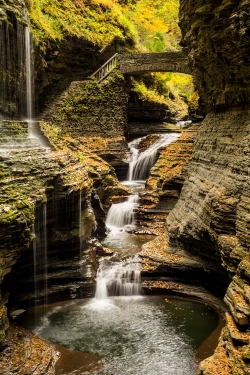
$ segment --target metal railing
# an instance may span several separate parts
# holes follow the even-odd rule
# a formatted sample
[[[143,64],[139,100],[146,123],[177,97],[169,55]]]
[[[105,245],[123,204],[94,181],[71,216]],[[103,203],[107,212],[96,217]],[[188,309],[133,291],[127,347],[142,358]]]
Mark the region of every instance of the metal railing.
[[[95,78],[99,84],[99,82],[100,82],[110,74],[113,69],[117,66],[117,57],[118,53],[116,53],[104,64],[95,72],[88,78]]]

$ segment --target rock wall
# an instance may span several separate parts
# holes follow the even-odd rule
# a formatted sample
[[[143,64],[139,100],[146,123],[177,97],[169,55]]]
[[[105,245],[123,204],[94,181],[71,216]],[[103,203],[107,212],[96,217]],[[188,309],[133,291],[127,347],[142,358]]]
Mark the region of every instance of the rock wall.
[[[129,127],[132,134],[134,131],[134,126],[133,122],[148,122],[152,121],[159,122],[171,116],[168,106],[165,104],[152,101],[148,100],[144,100],[140,99],[138,93],[131,89],[128,104],[128,120],[130,123]],[[147,125],[142,124],[147,128]]]
[[[27,22],[24,17],[25,5],[23,0],[17,1],[2,0],[0,3],[0,47],[1,51],[0,62],[0,81],[1,85],[0,96],[0,119],[4,119],[11,118],[15,116],[27,116],[26,109],[26,65],[25,34],[27,26]]]
[[[248,331],[250,314],[249,283],[249,247],[250,183],[249,174],[250,160],[249,156],[250,150],[249,64],[248,46],[250,41],[250,30],[249,17],[250,1],[181,0],[180,9],[180,23],[183,37],[181,43],[189,59],[196,85],[207,108],[207,114],[197,134],[192,157],[189,167],[188,176],[184,184],[179,201],[167,219],[168,233],[168,253],[187,255],[200,260],[206,273],[216,272],[224,286],[226,294],[224,300],[228,306],[227,325],[222,334],[215,355],[201,364],[199,374],[216,374],[223,370],[227,374],[249,374],[249,338]]]
[[[105,49],[88,41],[76,37],[66,36],[64,40],[60,42],[51,42],[47,43],[46,48],[42,50],[36,45],[35,52],[36,92],[36,113],[40,115],[45,111],[47,107],[57,100],[64,91],[68,89],[72,82],[85,80],[96,70],[101,66],[112,56],[121,49],[125,48],[124,43],[116,39],[109,45]]]
[[[97,221],[102,232],[106,230],[103,223],[104,215],[101,200],[105,201],[109,195],[117,195],[121,189],[118,185],[113,168],[96,155],[76,151],[72,152],[68,150],[52,152],[41,148],[26,151],[22,150],[4,153],[0,153],[0,188],[1,192],[0,209],[0,284],[1,288],[0,311],[0,347],[4,342],[11,310],[32,302],[43,303],[46,298],[50,301],[55,300],[55,296],[66,299],[86,295],[93,295],[96,246],[99,246],[97,242],[89,239],[95,230]],[[8,302],[8,313],[5,306]],[[98,194],[101,190],[100,199]]]
[[[63,134],[67,133],[74,137],[96,137],[100,136],[104,138],[112,138],[126,135],[127,129],[127,111],[128,91],[129,89],[123,76],[116,71],[114,71],[99,85],[96,80],[92,80],[79,82],[74,82],[70,85],[69,89],[64,92],[53,107],[46,114],[44,119],[51,124],[61,129]]]
[[[182,33],[182,38],[181,45],[188,56],[189,62],[195,81],[195,86],[197,87],[202,98],[208,107],[217,106],[230,106],[242,103],[249,103],[250,99],[250,73],[248,68],[250,63],[249,44],[249,31],[250,25],[249,17],[250,5],[248,0],[180,0],[180,26]]]

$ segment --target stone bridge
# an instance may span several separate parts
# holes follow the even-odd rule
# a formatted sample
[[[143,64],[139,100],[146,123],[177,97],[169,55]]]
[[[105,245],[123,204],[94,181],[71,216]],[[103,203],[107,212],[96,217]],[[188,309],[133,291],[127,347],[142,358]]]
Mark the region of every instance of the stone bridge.
[[[142,73],[151,72],[174,72],[179,73],[192,74],[190,69],[188,65],[188,60],[183,52],[166,52],[162,53],[146,53],[118,54],[118,66],[122,74],[134,75]]]

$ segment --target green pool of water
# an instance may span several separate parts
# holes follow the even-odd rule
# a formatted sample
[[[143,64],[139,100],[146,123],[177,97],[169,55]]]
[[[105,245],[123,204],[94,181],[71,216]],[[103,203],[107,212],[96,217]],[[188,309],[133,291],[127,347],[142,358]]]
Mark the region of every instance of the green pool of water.
[[[202,343],[218,325],[219,319],[218,314],[211,308],[205,305],[189,301],[169,298],[156,296],[158,297],[115,297],[104,300],[80,300],[72,302],[66,302],[45,307],[26,311],[19,318],[19,323],[40,336],[54,343],[63,345],[69,348],[98,355],[104,357],[116,367],[115,374],[120,375],[196,375],[196,365],[194,361],[194,353]]]

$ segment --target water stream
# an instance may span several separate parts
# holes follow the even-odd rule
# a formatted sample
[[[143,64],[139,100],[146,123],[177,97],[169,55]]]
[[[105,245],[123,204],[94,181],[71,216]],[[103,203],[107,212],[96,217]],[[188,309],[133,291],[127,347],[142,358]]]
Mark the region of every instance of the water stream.
[[[111,262],[105,259],[100,262],[99,268],[97,273],[96,284],[96,289],[95,298],[99,300],[105,300],[111,296],[139,296],[141,293],[141,282],[140,278],[141,272],[141,265],[140,261],[138,257],[134,257],[121,262]]]
[[[24,18],[28,26],[17,24],[16,28],[11,25],[0,24],[0,137],[0,151],[5,152],[12,149],[46,147],[50,147],[49,143],[40,130],[39,124],[34,121],[34,60],[32,36],[29,24],[28,14],[24,12]],[[16,125],[21,121],[20,128]],[[13,126],[13,118],[16,120]],[[26,123],[28,123],[28,128],[26,128]]]
[[[108,212],[106,220],[106,225],[110,230],[113,234],[118,232],[122,232],[127,230],[133,227],[135,223],[135,210],[138,206],[139,197],[137,193],[128,197],[126,201],[122,203],[112,204]]]
[[[43,304],[47,305],[48,301],[47,297],[48,293],[48,276],[47,241],[47,205],[45,202],[42,207],[37,210],[37,218],[35,228],[35,238],[33,242],[33,266],[34,286],[34,290],[35,302],[36,304],[39,297],[39,295],[43,295]]]
[[[138,181],[142,181],[146,180],[149,176],[150,169],[152,168],[155,163],[157,159],[158,150],[162,147],[166,146],[170,144],[179,138],[180,134],[173,133],[171,134],[162,134],[159,139],[155,142],[147,149],[141,153],[139,153],[139,145],[144,137],[134,140],[128,144],[130,151],[131,155],[129,165],[128,180],[129,182]]]
[[[109,230],[109,235],[102,241],[103,245],[115,250],[115,254],[110,258],[101,258],[96,276],[96,291],[93,299],[77,300],[29,309],[18,317],[18,322],[42,337],[56,344],[64,345],[68,348],[103,357],[113,365],[114,369],[109,374],[120,375],[195,375],[197,368],[194,355],[197,349],[217,326],[219,319],[218,314],[208,306],[189,301],[165,299],[161,296],[153,297],[143,296],[141,288],[141,266],[140,259],[137,254],[140,250],[141,245],[151,239],[148,235],[136,235],[129,232],[136,227],[135,212],[139,205],[139,194],[132,194],[124,202],[113,204],[109,209],[106,220],[106,224]],[[37,240],[42,236],[40,247],[46,245],[46,209],[43,209],[42,222],[37,233]],[[75,363],[69,364],[70,356],[67,365],[75,370],[69,373],[78,375],[88,373],[77,369]],[[34,265],[38,263],[40,250],[36,247],[34,251],[35,256]],[[81,225],[81,194],[79,200],[79,228]],[[33,270],[35,280],[39,279],[39,272],[37,268]],[[164,138],[153,149],[157,149],[158,145],[171,140]],[[70,374],[66,371],[59,374]],[[39,288],[37,280],[35,288]],[[149,164],[144,164],[147,169]],[[78,352],[73,352],[76,357]]]
[[[27,110],[27,120],[31,122],[32,124],[33,112],[33,84],[31,56],[32,52],[31,43],[31,38],[30,31],[29,27],[25,27],[25,42],[26,62],[26,90]]]

